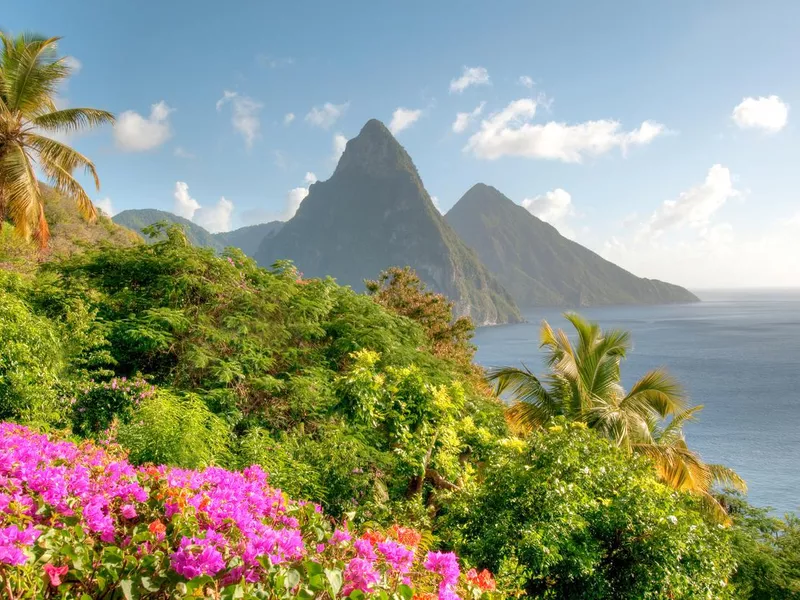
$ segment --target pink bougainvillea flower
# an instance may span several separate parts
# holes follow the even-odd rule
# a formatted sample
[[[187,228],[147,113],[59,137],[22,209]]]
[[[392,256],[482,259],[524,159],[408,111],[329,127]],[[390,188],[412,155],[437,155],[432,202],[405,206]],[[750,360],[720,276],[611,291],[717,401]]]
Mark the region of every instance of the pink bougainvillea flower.
[[[51,586],[58,587],[62,582],[62,577],[67,574],[69,567],[65,565],[58,567],[49,563],[44,565],[43,569],[47,575]]]

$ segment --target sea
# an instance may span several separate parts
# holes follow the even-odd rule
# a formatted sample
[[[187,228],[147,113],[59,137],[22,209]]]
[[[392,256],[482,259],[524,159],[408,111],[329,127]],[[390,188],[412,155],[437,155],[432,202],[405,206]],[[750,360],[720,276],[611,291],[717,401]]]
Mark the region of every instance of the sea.
[[[770,507],[775,514],[800,513],[800,289],[792,290],[734,290],[694,291],[703,302],[683,305],[605,307],[584,308],[576,311],[605,328],[621,328],[631,332],[633,346],[622,366],[623,383],[628,387],[647,370],[665,366],[682,384],[692,404],[703,404],[698,420],[685,426],[687,442],[707,462],[724,464],[734,469],[748,484],[748,500],[756,506]],[[537,373],[543,372],[543,355],[538,346],[540,324],[543,319],[568,331],[570,326],[562,317],[563,310],[542,308],[528,311],[522,324],[478,328],[474,339],[477,349],[476,362],[485,366],[526,365]]]

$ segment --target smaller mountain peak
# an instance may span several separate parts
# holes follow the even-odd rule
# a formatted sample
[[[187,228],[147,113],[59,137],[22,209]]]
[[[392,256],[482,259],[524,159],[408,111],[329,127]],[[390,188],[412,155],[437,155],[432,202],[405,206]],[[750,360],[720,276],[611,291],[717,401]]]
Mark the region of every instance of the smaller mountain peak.
[[[502,203],[511,202],[504,194],[494,187],[480,182],[473,185],[462,197],[451,210],[457,207],[464,207],[469,206],[473,208],[484,207],[488,205],[498,205]]]
[[[388,128],[380,121],[376,119],[370,119],[362,128],[358,135],[347,142],[346,148],[338,164],[334,175],[353,168],[357,168],[375,174],[399,170],[409,170],[416,172],[410,157],[405,150],[394,137]]]

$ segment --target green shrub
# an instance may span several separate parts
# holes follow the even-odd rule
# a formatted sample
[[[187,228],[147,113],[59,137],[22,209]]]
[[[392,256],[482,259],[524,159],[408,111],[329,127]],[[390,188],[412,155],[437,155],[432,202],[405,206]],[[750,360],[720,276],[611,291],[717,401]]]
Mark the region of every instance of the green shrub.
[[[120,378],[114,378],[105,382],[97,382],[91,381],[79,390],[73,409],[72,426],[75,433],[86,437],[95,435],[106,430],[115,418],[125,423],[129,422],[134,412],[141,404],[145,400],[155,394],[155,388],[142,378],[128,379],[124,377]]]
[[[27,304],[19,298],[0,288],[0,419],[9,419],[24,423],[34,423],[40,425],[60,423],[65,411],[58,394],[59,376],[64,366],[60,350],[61,345],[57,328],[47,319],[33,314]]]
[[[449,514],[439,523],[440,532],[460,552],[481,567],[493,569],[503,580],[522,587],[534,598],[598,599],[603,598],[631,599],[722,598],[726,581],[733,567],[727,531],[704,520],[689,497],[682,496],[658,482],[653,467],[641,459],[629,456],[595,433],[575,424],[561,424],[531,436],[527,441],[510,440],[500,447],[485,467],[485,480],[453,496]]]
[[[117,441],[130,451],[130,461],[137,464],[147,463],[164,464],[189,468],[196,468],[213,464],[225,466],[231,462],[231,430],[224,420],[212,413],[202,399],[196,394],[181,395],[164,389],[158,389],[155,394],[145,398],[131,416],[129,422],[120,424],[117,435]]]
[[[728,492],[722,499],[732,519],[733,554],[738,567],[731,580],[735,598],[743,600],[797,600],[800,596],[800,517],[790,514],[781,519],[771,515],[769,508],[757,508],[749,505],[741,495]]]

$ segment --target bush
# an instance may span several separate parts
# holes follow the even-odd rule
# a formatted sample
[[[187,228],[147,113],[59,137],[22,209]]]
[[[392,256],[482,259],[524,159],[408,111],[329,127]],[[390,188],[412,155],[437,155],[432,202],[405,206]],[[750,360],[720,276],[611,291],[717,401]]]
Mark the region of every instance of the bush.
[[[36,423],[42,425],[61,422],[65,412],[57,390],[60,381],[59,376],[64,366],[60,351],[60,342],[56,327],[47,319],[34,315],[25,302],[0,288],[0,419],[11,419],[25,423]]]
[[[79,446],[53,440],[16,425],[1,423],[0,428],[0,496],[15,495],[11,511],[0,511],[0,590],[14,598],[146,598],[209,597],[226,599],[245,598],[365,598],[368,593],[384,599],[411,600],[414,594],[444,600],[497,597],[490,573],[463,572],[454,553],[423,552],[420,534],[403,526],[359,534],[329,521],[315,504],[290,500],[267,483],[267,475],[257,466],[236,473],[214,467],[199,471],[153,467],[134,469],[117,447],[101,448],[88,443]]]
[[[770,515],[770,509],[752,507],[739,494],[729,493],[721,497],[732,518],[733,554],[738,567],[731,580],[735,598],[743,600],[795,600],[800,598],[800,518],[790,514],[781,519]]]
[[[194,468],[210,465],[225,465],[231,463],[231,430],[224,420],[211,412],[201,398],[195,394],[180,395],[164,389],[158,389],[155,393],[144,398],[127,423],[120,423],[116,437],[117,441],[129,451],[131,461],[136,464],[148,463],[174,465],[186,468]]]
[[[114,418],[119,419],[124,423],[128,423],[135,410],[140,406],[143,401],[155,394],[155,388],[141,378],[128,379],[124,377],[120,378],[115,377],[106,382],[97,382],[91,381],[80,390],[73,406],[73,416],[72,420],[74,432],[85,437],[94,436],[110,427]]]
[[[598,599],[603,598],[631,599],[720,598],[733,565],[725,529],[705,522],[690,499],[658,483],[653,467],[642,459],[632,457],[580,425],[559,423],[527,440],[507,440],[485,467],[485,480],[454,497],[448,515],[439,523],[439,531],[458,551],[478,565],[496,571],[501,579],[522,587],[534,598]]]

